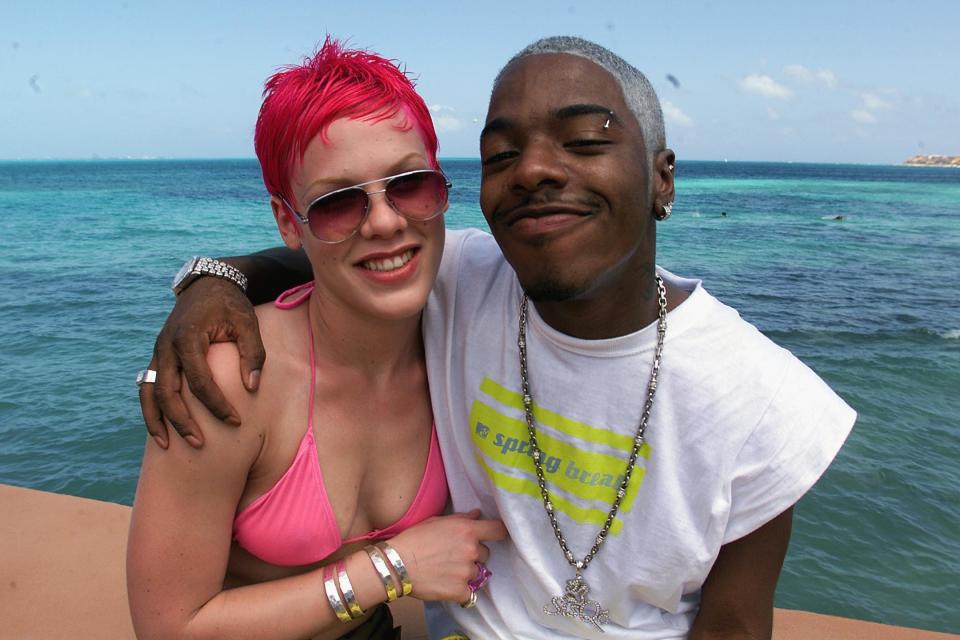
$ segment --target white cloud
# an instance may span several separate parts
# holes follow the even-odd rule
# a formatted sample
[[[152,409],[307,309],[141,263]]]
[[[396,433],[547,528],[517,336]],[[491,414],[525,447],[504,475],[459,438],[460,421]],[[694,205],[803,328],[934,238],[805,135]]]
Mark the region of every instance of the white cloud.
[[[789,76],[803,81],[809,83],[818,83],[828,88],[834,88],[838,85],[838,80],[834,72],[828,69],[822,69],[812,70],[802,65],[794,64],[784,68],[784,72]]]
[[[849,113],[853,120],[862,124],[876,124],[878,121],[876,117],[870,111],[864,110],[854,110]]]
[[[864,101],[864,108],[873,111],[892,108],[892,104],[884,100],[874,93],[865,92],[857,95]]]
[[[836,87],[838,80],[834,72],[828,69],[821,69],[816,72],[818,80],[826,86],[830,88]]]
[[[752,74],[739,81],[740,88],[746,92],[753,93],[769,98],[788,99],[793,96],[793,92],[788,88],[778,83],[769,76],[757,74]]]
[[[690,127],[694,125],[694,121],[678,107],[669,101],[663,101],[661,106],[665,117],[668,123],[683,127]]]
[[[451,115],[440,115],[433,118],[435,129],[439,132],[457,131],[462,128],[462,124],[460,120]]]
[[[436,104],[429,107],[433,117],[435,129],[439,132],[457,131],[461,129],[463,125],[459,118],[454,115],[455,111],[454,107]]]

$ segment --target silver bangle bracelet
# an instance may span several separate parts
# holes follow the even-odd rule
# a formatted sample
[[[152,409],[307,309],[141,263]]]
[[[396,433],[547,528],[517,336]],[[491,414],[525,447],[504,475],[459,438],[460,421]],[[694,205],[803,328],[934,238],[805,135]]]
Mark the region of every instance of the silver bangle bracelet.
[[[385,589],[388,603],[395,601],[399,596],[396,586],[396,582],[379,550],[371,545],[367,545],[365,550],[378,574]]]
[[[409,595],[412,591],[412,585],[406,568],[400,556],[395,549],[385,542],[378,542],[376,547],[383,551],[389,561],[400,579],[402,587],[402,595]]]
[[[345,623],[349,622],[353,619],[347,610],[341,598],[334,580],[334,570],[332,566],[327,566],[322,569],[322,574],[326,596],[331,607],[340,621]]]
[[[344,560],[339,560],[336,564],[337,580],[347,608],[349,611],[349,616],[354,619],[358,618],[364,615],[364,611],[360,606],[356,599],[352,585],[346,572]]]

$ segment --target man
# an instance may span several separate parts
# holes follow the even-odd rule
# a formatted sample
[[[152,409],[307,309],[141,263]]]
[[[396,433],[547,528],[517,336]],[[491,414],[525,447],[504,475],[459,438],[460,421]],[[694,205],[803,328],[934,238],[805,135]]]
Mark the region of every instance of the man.
[[[674,154],[665,145],[660,105],[644,75],[606,49],[576,38],[547,38],[523,50],[506,65],[495,82],[481,142],[482,177],[481,206],[495,240],[477,230],[451,235],[423,324],[431,392],[454,508],[504,519],[511,541],[492,545],[489,566],[494,575],[472,609],[448,608],[458,628],[473,638],[769,638],[774,590],[789,539],[792,507],[829,465],[853,424],[856,415],[815,374],[707,293],[698,281],[681,278],[655,267],[655,219],[665,219],[672,207]],[[161,390],[168,415],[177,413],[174,386]],[[150,398],[144,407],[151,432],[162,438]],[[177,429],[195,436],[185,418]],[[262,359],[255,355],[246,366],[255,370]],[[159,346],[178,330],[167,328]]]

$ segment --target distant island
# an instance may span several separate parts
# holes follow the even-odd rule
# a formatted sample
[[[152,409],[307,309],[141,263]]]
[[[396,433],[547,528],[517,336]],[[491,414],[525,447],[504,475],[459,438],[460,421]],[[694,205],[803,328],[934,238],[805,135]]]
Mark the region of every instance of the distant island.
[[[904,164],[909,165],[932,166],[951,166],[960,167],[960,156],[930,155],[916,155],[905,161]]]

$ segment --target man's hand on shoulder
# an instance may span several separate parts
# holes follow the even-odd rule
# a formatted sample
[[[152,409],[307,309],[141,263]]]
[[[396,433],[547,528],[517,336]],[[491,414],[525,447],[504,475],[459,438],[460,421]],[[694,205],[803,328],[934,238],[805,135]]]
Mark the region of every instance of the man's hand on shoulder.
[[[265,360],[265,353],[253,307],[242,291],[235,285],[219,278],[205,277],[196,281],[180,294],[157,339],[150,367],[157,370],[156,384],[143,384],[140,388],[140,402],[147,430],[162,448],[168,445],[167,421],[192,447],[199,448],[203,443],[203,434],[198,424],[191,416],[181,396],[181,371],[186,379],[193,394],[219,419],[229,424],[240,425],[239,415],[214,381],[206,356],[210,345],[216,342],[236,342],[239,354],[241,377],[248,391],[255,391],[259,383],[259,374]]]

